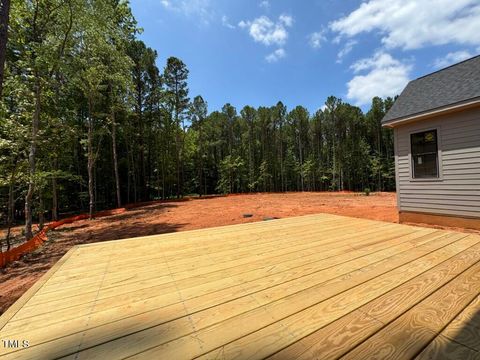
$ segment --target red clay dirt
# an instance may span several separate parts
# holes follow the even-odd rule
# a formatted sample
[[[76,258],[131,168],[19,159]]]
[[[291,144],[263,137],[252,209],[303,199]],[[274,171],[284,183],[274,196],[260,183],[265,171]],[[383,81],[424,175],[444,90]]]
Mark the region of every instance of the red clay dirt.
[[[121,214],[90,220],[82,220],[59,228],[48,233],[49,240],[40,248],[7,266],[0,274],[0,315],[30,287],[74,245],[157,234],[242,223],[262,221],[266,218],[282,218],[319,213],[328,213],[391,222],[398,222],[398,215],[396,207],[396,197],[394,193],[373,193],[369,197],[356,193],[303,193],[284,193],[235,195],[176,202],[163,202],[129,210]],[[243,214],[253,214],[244,218]]]

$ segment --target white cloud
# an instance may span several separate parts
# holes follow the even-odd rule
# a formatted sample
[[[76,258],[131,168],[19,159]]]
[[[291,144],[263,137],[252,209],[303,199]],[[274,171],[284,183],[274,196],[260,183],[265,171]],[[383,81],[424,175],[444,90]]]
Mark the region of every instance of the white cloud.
[[[455,63],[465,60],[474,56],[475,55],[465,50],[463,51],[451,52],[445,55],[447,56],[444,57],[435,59],[434,63],[434,67],[440,69],[438,68],[443,68]]]
[[[279,16],[279,21],[283,23],[285,26],[290,27],[293,25],[293,17],[289,15],[283,14]]]
[[[378,68],[385,68],[391,66],[396,66],[400,65],[400,62],[392,57],[390,54],[380,51],[375,53],[373,57],[361,59],[356,62],[349,67],[356,73],[367,70]]]
[[[183,15],[197,19],[205,25],[208,25],[214,16],[214,9],[212,8],[210,0],[161,0],[161,5],[167,10],[183,14]]]
[[[344,57],[350,53],[353,48],[358,42],[355,40],[348,40],[346,43],[338,53],[336,62],[339,63],[341,63],[342,62]]]
[[[228,17],[225,15],[223,15],[222,18],[222,25],[226,27],[231,29],[235,29],[235,26],[230,23]]]
[[[281,46],[284,45],[288,37],[288,33],[287,28],[292,26],[293,22],[293,17],[286,15],[281,15],[276,23],[266,16],[262,16],[251,21],[239,21],[238,27],[248,29],[249,34],[254,40],[267,46],[272,45],[277,45]]]
[[[312,48],[317,49],[321,47],[322,43],[326,41],[325,31],[323,30],[321,31],[312,33],[308,36],[309,40],[309,43]]]
[[[351,67],[356,75],[347,83],[348,92],[347,97],[355,101],[356,105],[360,106],[369,104],[374,96],[386,97],[389,96],[394,96],[400,93],[408,82],[411,69],[411,65],[405,64],[394,58],[389,54],[379,50],[373,57],[362,59],[354,63]],[[364,74],[358,74],[362,72],[367,72]]]
[[[330,24],[330,29],[338,33],[343,37],[352,37],[361,33],[375,31],[382,35],[382,43],[389,48],[415,49],[430,45],[440,45],[452,43],[474,45],[480,45],[480,2],[476,0],[371,0],[362,3],[359,7],[348,15]]]
[[[270,4],[268,0],[264,0],[259,3],[259,7],[266,9],[269,9],[270,8]]]
[[[265,60],[270,63],[276,62],[282,58],[286,57],[286,53],[284,49],[283,48],[279,48],[270,54],[265,57]]]

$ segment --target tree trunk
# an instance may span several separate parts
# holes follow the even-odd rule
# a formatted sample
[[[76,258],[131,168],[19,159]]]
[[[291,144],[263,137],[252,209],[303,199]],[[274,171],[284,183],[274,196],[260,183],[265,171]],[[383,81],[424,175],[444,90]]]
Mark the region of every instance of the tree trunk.
[[[94,200],[95,198],[94,205],[94,212],[97,212],[98,210],[98,204],[99,200],[98,191],[98,180],[97,182],[98,176],[98,172],[95,166],[93,166],[93,177],[94,195]],[[102,203],[106,202],[103,199]],[[105,197],[104,198],[105,200]]]
[[[42,230],[44,226],[45,221],[44,216],[44,207],[43,194],[40,194],[39,199],[39,220],[39,230]]]
[[[7,233],[6,237],[7,251],[9,251],[11,246],[10,241],[11,229],[13,225],[14,202],[14,190],[12,179],[11,177],[11,181],[9,185],[8,209],[7,222]],[[13,178],[13,173],[12,176]],[[0,249],[1,251],[1,246]]]
[[[382,151],[382,147],[381,140],[382,142],[381,131],[381,120],[377,118],[376,122],[377,138],[377,151],[379,162],[378,174],[378,178],[377,191],[381,191],[382,189],[382,174],[381,170],[382,166],[382,158],[383,160]]]
[[[199,195],[202,196],[203,194],[203,165],[204,151],[203,144],[204,146],[203,139],[202,125],[200,125],[199,133],[199,137],[200,147],[199,145],[200,151],[199,170]]]
[[[141,201],[147,200],[146,196],[147,190],[146,174],[145,155],[145,143],[144,139],[143,120],[139,123],[139,130],[140,134],[139,141],[139,152],[140,158],[139,171],[138,171],[141,176],[140,181],[140,193],[139,197]]]
[[[132,178],[133,184],[132,182],[133,188],[133,202],[136,203],[137,201],[137,177],[136,179],[137,174],[136,170],[134,157],[133,150],[129,152],[130,156],[131,167],[132,171]],[[133,149],[133,146],[131,146],[131,149]]]
[[[32,204],[34,189],[34,178],[36,171],[36,161],[37,137],[39,128],[40,108],[40,96],[41,92],[40,85],[40,80],[37,73],[35,81],[35,109],[32,122],[32,130],[29,154],[29,181],[27,193],[25,199],[25,236],[27,240],[31,239],[33,237],[32,228]]]
[[[136,80],[136,103],[135,107],[137,118],[137,126],[138,136],[136,136],[137,140],[138,150],[138,159],[139,189],[134,184],[134,192],[139,191],[139,195],[138,196],[140,200],[144,200],[146,192],[146,184],[145,163],[144,152],[145,148],[144,141],[144,134],[143,111],[143,98],[142,79],[140,74]],[[134,195],[135,203],[137,200],[137,195]],[[141,71],[139,67],[141,65],[138,65],[136,70]]]
[[[281,124],[279,129],[280,133],[280,166],[281,186],[281,192],[284,192],[285,190],[284,168],[283,149],[283,135],[282,126]]]
[[[117,154],[116,137],[116,124],[115,113],[113,109],[112,111],[112,140],[113,162],[115,176],[116,192],[117,207],[121,207],[120,181],[118,169],[118,158]]]
[[[130,166],[128,166],[127,169],[127,203],[130,203]],[[128,163],[129,165],[129,160]],[[128,160],[128,157],[127,158]]]
[[[57,180],[55,176],[53,176],[52,179],[52,220],[54,221],[58,221],[58,197]],[[58,159],[55,155],[54,162],[54,170],[56,171],[58,168]]]
[[[13,169],[10,177],[9,186],[8,204],[7,217],[7,233],[6,237],[7,251],[10,250],[11,245],[10,242],[11,229],[13,225],[14,211],[15,202],[14,199],[14,185],[16,177],[16,174],[18,167],[17,159],[15,159]],[[2,246],[0,243],[0,253],[2,250]]]
[[[161,198],[160,190],[161,184],[160,173],[159,169],[160,169],[159,163],[157,162],[156,180],[157,186],[157,193],[156,195],[157,199]]]
[[[253,154],[252,150],[253,136],[253,117],[249,123],[249,173],[249,183],[250,181],[249,188],[249,192],[253,191],[252,190],[252,186],[254,183],[253,179],[254,177],[254,173]]]
[[[334,134],[333,141],[333,153],[332,151],[333,159],[332,176],[332,180],[333,190],[337,190],[336,187],[336,155],[335,140],[335,136]]]
[[[161,169],[162,169],[162,200],[164,200],[166,199],[165,188],[166,184],[165,177],[165,161],[166,161],[165,157],[166,149],[165,152],[163,154]]]
[[[10,4],[10,0],[0,0],[0,98],[1,100],[3,90],[4,68],[5,61],[6,57],[6,47],[8,39],[8,28],[9,20]]]
[[[89,98],[88,105],[89,109],[88,120],[87,119],[88,124],[87,147],[87,159],[88,181],[89,203],[89,218],[93,220],[94,206],[94,193],[93,174],[94,158],[93,143],[93,129],[92,108],[92,104]]]
[[[87,166],[88,172],[88,180],[89,202],[89,218],[91,219],[93,218],[94,206],[94,197],[93,174],[93,163],[92,140],[92,125],[90,124],[91,120],[89,118],[88,133],[88,162]]]
[[[184,162],[185,146],[186,128],[185,123],[183,117],[182,119],[182,130],[180,154],[180,184],[181,184],[180,188],[180,192],[182,199],[184,195],[184,185],[185,181],[184,168]]]
[[[130,196],[131,182],[130,177],[131,171],[130,156],[128,156],[129,152],[130,152],[128,143],[130,142],[126,141],[126,146],[127,154],[126,158],[127,162],[127,203],[130,203]]]
[[[299,131],[298,139],[299,143],[298,142],[299,150],[300,169],[301,183],[301,190],[303,193],[304,189],[304,176],[303,161],[302,144],[301,139],[301,135]]]
[[[176,163],[177,183],[177,191],[176,196],[177,194],[177,199],[180,198],[180,192],[181,194],[180,185],[180,156],[180,144],[179,127],[178,114],[176,114],[175,117],[175,122],[176,126],[175,131],[176,135],[175,139],[176,155]]]
[[[201,155],[200,163],[199,168],[199,194],[200,196],[204,195],[203,188],[203,155]]]

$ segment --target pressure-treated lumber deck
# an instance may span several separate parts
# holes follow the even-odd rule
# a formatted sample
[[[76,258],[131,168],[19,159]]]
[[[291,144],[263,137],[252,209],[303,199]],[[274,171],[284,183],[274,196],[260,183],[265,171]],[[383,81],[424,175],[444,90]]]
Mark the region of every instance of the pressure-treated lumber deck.
[[[347,359],[444,359],[480,359],[480,236],[323,214],[86,245],[73,248],[54,268],[0,318],[0,340],[29,340],[30,347],[24,349],[0,347],[0,354],[7,358],[42,359],[60,358],[73,359],[189,359],[333,359],[343,357]]]

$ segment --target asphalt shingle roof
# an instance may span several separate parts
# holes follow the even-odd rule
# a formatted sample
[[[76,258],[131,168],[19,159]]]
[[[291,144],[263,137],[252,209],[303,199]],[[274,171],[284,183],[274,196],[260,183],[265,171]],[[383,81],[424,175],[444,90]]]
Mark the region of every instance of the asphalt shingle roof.
[[[480,55],[459,63],[409,82],[409,83],[395,102],[382,121],[384,124],[414,115],[418,115],[429,111],[464,102],[480,97]]]

